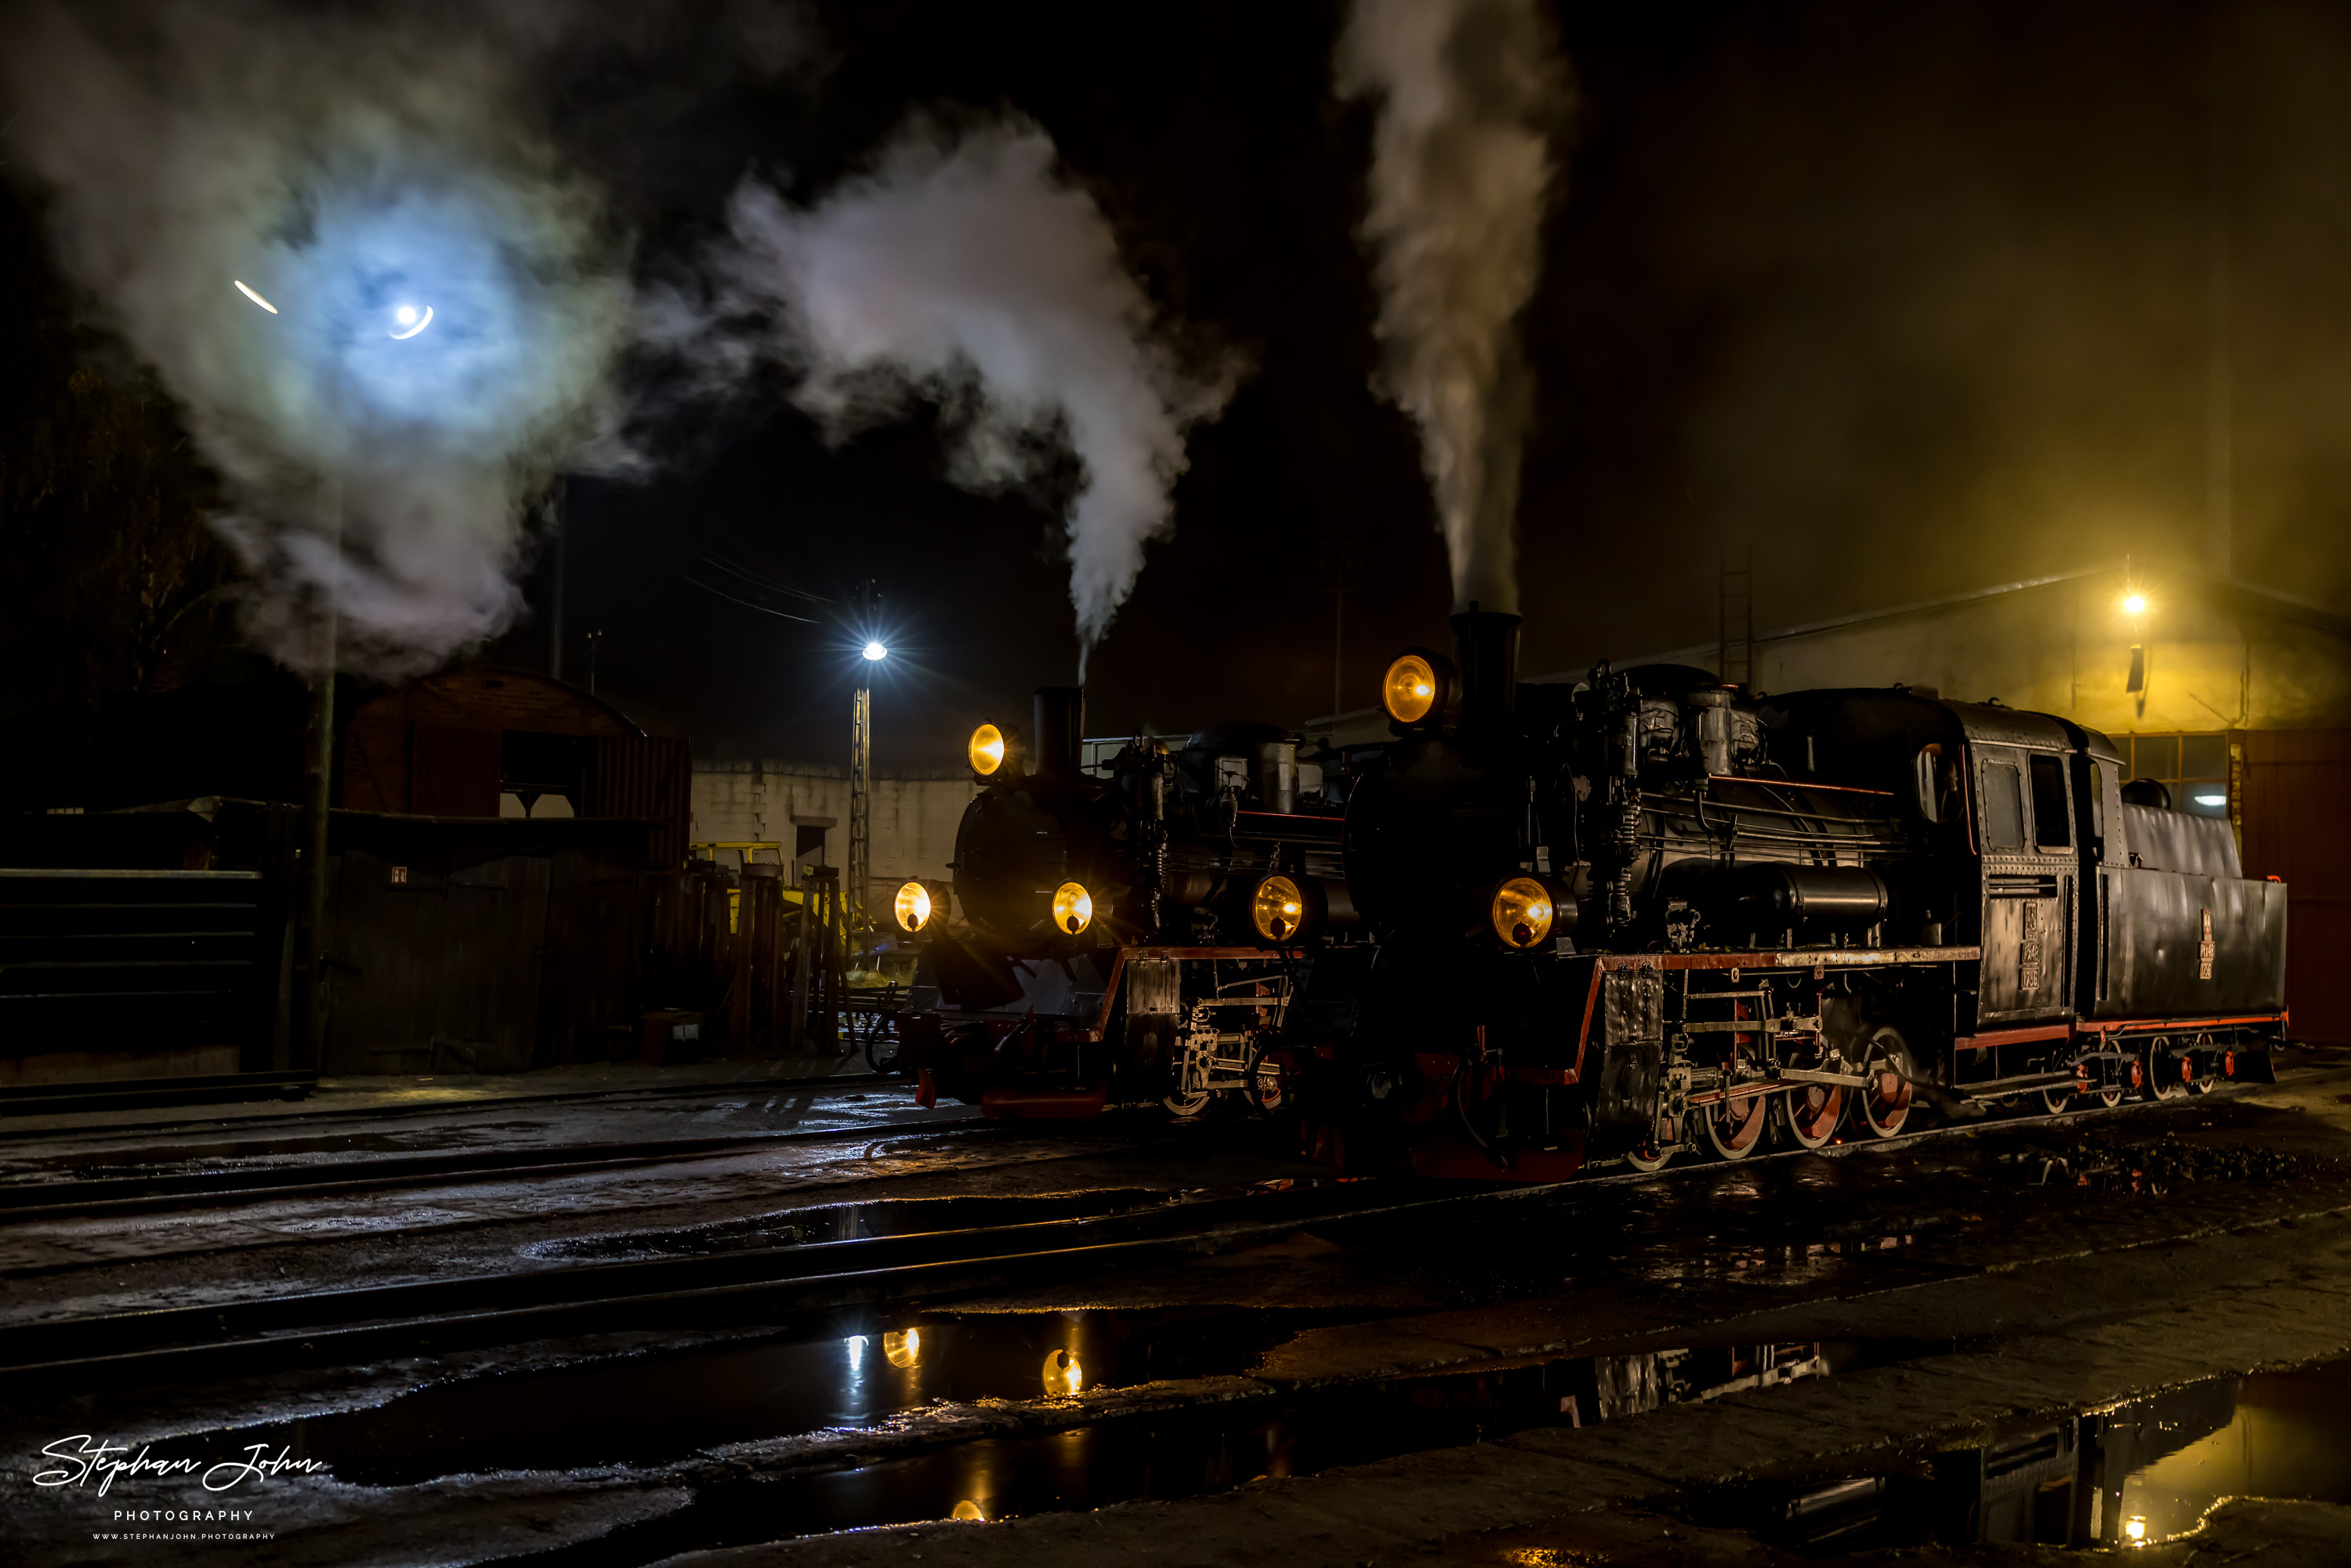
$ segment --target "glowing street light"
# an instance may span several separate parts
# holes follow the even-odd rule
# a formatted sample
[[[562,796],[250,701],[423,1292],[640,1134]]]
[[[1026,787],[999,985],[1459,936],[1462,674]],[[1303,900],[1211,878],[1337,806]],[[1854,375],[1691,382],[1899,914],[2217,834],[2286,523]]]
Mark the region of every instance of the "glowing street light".
[[[431,325],[434,319],[434,308],[426,306],[421,314],[415,306],[403,304],[394,311],[394,319],[402,329],[390,331],[389,336],[398,341],[413,339]]]
[[[877,663],[885,659],[888,655],[888,649],[880,640],[870,640],[862,646],[862,656],[866,661]]]
[[[2122,601],[2122,608],[2125,613],[2134,618],[2144,614],[2147,607],[2147,601],[2144,594],[2135,591],[2126,595]]]

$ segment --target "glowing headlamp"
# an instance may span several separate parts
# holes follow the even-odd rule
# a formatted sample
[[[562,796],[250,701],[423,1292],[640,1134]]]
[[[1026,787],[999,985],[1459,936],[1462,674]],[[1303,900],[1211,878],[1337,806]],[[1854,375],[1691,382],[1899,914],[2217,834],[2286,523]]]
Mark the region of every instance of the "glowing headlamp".
[[[1090,923],[1093,913],[1093,901],[1088,890],[1080,883],[1070,881],[1062,883],[1054,893],[1051,906],[1052,922],[1058,930],[1071,936],[1082,933]]]
[[[1410,649],[1391,662],[1382,680],[1382,703],[1388,716],[1399,725],[1422,726],[1442,720],[1454,698],[1454,671],[1449,660],[1423,649]]]
[[[967,744],[967,757],[973,772],[983,779],[994,776],[1003,764],[1007,752],[1007,740],[1001,730],[994,725],[983,723],[973,732]]]
[[[1252,925],[1262,938],[1277,944],[1296,939],[1308,915],[1304,891],[1290,877],[1275,874],[1260,881],[1253,896],[1250,908]]]
[[[901,928],[910,934],[919,933],[926,926],[934,913],[934,904],[929,890],[922,882],[910,880],[898,890],[893,904],[894,916]]]
[[[1493,893],[1489,905],[1489,921],[1494,933],[1509,948],[1523,951],[1538,946],[1551,933],[1556,914],[1552,895],[1542,883],[1530,877],[1512,877],[1502,882]]]

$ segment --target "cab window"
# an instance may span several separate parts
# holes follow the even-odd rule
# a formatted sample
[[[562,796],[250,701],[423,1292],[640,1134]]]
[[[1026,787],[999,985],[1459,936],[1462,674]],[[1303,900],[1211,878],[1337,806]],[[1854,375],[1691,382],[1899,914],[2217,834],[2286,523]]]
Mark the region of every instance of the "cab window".
[[[2019,853],[2024,846],[2023,810],[2019,769],[2010,763],[1987,763],[1981,771],[1985,853]]]
[[[2037,755],[2029,758],[2035,841],[2041,849],[2065,849],[2072,845],[2063,759],[2055,756]]]

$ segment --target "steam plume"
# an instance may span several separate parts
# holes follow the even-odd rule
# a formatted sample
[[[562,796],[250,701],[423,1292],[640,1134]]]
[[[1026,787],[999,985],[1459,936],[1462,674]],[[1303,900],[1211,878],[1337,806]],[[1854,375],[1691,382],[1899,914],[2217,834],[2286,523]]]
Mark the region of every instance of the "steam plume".
[[[1054,146],[1033,122],[1008,119],[951,141],[924,122],[903,131],[868,172],[800,209],[756,179],[744,183],[731,204],[731,238],[716,257],[720,326],[703,350],[736,357],[735,372],[762,359],[783,362],[798,378],[793,398],[837,439],[898,414],[917,396],[939,401],[961,427],[950,476],[967,489],[998,490],[1038,476],[1063,439],[1083,466],[1065,522],[1082,665],[1134,585],[1146,542],[1169,528],[1172,486],[1186,466],[1186,428],[1220,410],[1232,390],[1229,372],[1200,377],[1181,369],[1141,287],[1121,264],[1112,230],[1092,198],[1056,177]]]
[[[1540,226],[1555,187],[1546,133],[1566,91],[1551,27],[1533,0],[1353,0],[1335,56],[1340,93],[1379,101],[1364,236],[1374,250],[1384,392],[1416,421],[1450,559],[1457,606],[1517,611],[1514,528],[1522,441],[1531,406],[1531,378],[1511,324],[1540,279]]]
[[[228,480],[235,506],[218,523],[257,577],[249,628],[287,664],[305,664],[316,597],[332,591],[344,622],[343,664],[392,678],[431,666],[511,622],[523,506],[608,421],[608,369],[627,319],[627,285],[596,199],[507,108],[520,96],[492,53],[438,28],[329,21],[309,8],[120,6],[92,24],[42,5],[23,10],[0,36],[0,78],[16,117],[7,137],[18,159],[54,187],[53,226],[64,261],[185,404],[202,448]],[[434,313],[424,330],[406,338],[402,308]],[[268,314],[233,287],[240,281],[277,308]]]

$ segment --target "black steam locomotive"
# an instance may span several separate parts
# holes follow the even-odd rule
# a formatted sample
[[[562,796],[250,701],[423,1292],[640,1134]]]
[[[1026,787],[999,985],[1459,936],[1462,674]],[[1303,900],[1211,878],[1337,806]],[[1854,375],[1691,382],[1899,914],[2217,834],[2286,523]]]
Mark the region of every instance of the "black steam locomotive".
[[[1576,685],[1519,683],[1515,616],[1457,615],[1453,655],[1413,648],[1389,666],[1383,694],[1394,739],[1337,753],[1269,729],[1205,733],[1177,752],[1139,738],[1088,763],[1077,691],[1040,690],[1029,735],[985,726],[971,745],[981,789],[960,826],[954,892],[963,919],[925,921],[938,1005],[908,1026],[903,1060],[924,1086],[1010,1115],[1092,1115],[1108,1105],[1158,1102],[1190,1115],[1222,1099],[1295,1122],[1326,1160],[1517,1179],[1554,1179],[1601,1157],[1651,1169],[1687,1149],[1737,1160],[1778,1139],[1813,1148],[1846,1134],[1896,1134],[1920,1102],[1957,1117],[2010,1102],[2049,1111],[2267,1073],[2267,1046],[2283,1031],[2284,886],[2243,879],[2227,823],[2171,811],[2158,783],[2125,780],[2112,743],[2065,720],[1896,687],[1760,696],[1686,666],[1598,667]]]

